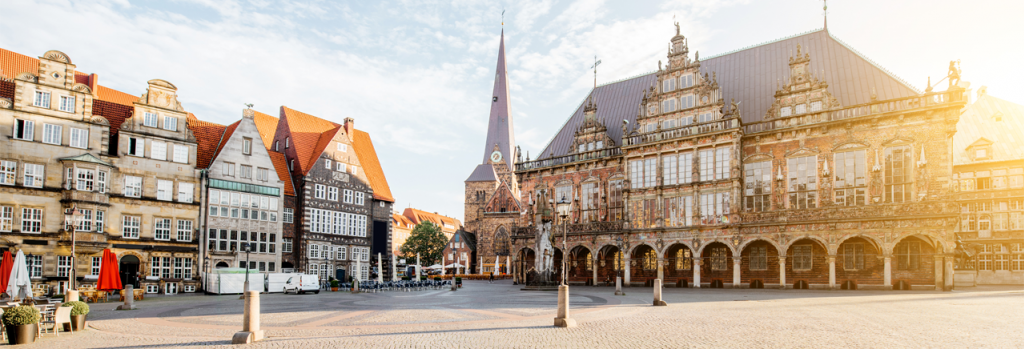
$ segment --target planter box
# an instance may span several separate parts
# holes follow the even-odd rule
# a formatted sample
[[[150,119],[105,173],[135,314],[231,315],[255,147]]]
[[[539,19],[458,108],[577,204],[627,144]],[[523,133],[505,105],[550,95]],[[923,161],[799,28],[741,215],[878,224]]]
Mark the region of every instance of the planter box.
[[[70,324],[64,323],[63,327],[65,331],[73,330],[74,331],[81,331],[85,329],[86,325],[86,319],[87,315],[72,315]]]
[[[34,343],[38,332],[37,324],[30,324],[26,325],[18,325],[6,326],[6,331],[8,339],[8,343],[12,345],[23,344],[29,344]]]

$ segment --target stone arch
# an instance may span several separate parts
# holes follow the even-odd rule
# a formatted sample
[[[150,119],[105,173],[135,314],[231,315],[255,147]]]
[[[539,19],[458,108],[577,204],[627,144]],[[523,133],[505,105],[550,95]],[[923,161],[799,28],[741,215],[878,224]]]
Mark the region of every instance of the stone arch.
[[[792,238],[783,246],[787,252],[793,245],[802,240],[806,239],[814,241],[820,244],[822,248],[829,252],[830,244],[822,238],[818,236],[814,235],[804,235]]]
[[[852,150],[859,150],[866,149],[870,147],[868,144],[859,141],[851,140],[849,141],[841,142],[837,144],[832,148],[832,152],[840,152]]]
[[[629,248],[629,255],[632,256],[634,252],[638,250],[640,247],[644,246],[648,246],[658,254],[660,255],[659,250],[655,245],[650,244],[646,242],[639,242]]]
[[[733,244],[726,240],[721,238],[714,238],[714,239],[702,242],[699,248],[695,252],[696,255],[702,255],[704,249],[709,245],[716,242],[722,243],[728,247],[730,251],[733,256],[738,256],[737,250]]]
[[[838,248],[846,241],[853,238],[861,238],[871,243],[876,250],[882,252],[886,251],[885,246],[881,241],[874,237],[869,235],[859,233],[857,234],[852,234],[841,237],[833,246],[829,246],[829,251],[828,251],[830,255],[836,255],[838,252]]]
[[[756,153],[745,157],[741,161],[741,163],[753,162],[762,161],[769,161],[774,160],[772,156],[768,153]]]
[[[68,64],[72,64],[70,58],[64,53],[60,51],[54,50],[50,50],[45,52],[43,56],[44,58],[64,63]]]
[[[32,82],[37,82],[37,76],[31,73],[27,72],[21,72],[23,73],[19,73],[16,77],[17,80],[20,80]]]
[[[117,259],[118,263],[120,263],[122,258],[128,255],[130,255],[134,256],[139,259],[140,263],[140,264],[144,262],[142,255],[136,252],[132,251],[124,251],[117,255]]]
[[[763,237],[756,237],[749,240],[740,243],[736,249],[736,251],[742,252],[747,246],[754,242],[758,241],[762,241],[766,242],[776,248],[776,250],[780,256],[785,256],[786,252],[778,243],[773,240]]]
[[[72,89],[77,92],[80,92],[88,94],[92,94],[92,91],[90,87],[84,84],[78,83],[74,85]]]
[[[939,253],[944,253],[945,249],[941,240],[930,234],[926,233],[912,233],[901,236],[894,241],[886,248],[885,252],[890,255],[894,253],[895,246],[904,240],[908,238],[913,237],[917,238],[927,243],[934,249]]]
[[[681,245],[689,249],[693,254],[696,250],[691,243],[686,241],[677,241],[666,243],[664,249],[658,252],[661,258],[665,258],[669,257],[666,254],[676,245]]]

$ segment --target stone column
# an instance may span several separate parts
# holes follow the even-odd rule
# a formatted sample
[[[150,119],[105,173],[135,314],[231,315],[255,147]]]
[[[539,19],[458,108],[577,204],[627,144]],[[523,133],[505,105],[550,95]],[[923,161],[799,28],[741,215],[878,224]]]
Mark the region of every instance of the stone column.
[[[621,277],[616,276],[615,281],[615,285],[616,289],[615,294],[617,296],[622,296],[626,295],[622,291],[621,289],[622,281]]]
[[[554,326],[559,327],[576,327],[576,321],[570,317],[569,306],[569,285],[560,285],[558,289],[558,307],[557,316],[554,320]]]
[[[65,302],[78,301],[79,301],[79,291],[75,290],[66,290],[65,293]]]
[[[592,286],[597,286],[598,280],[598,276],[599,262],[598,258],[594,257],[592,262],[592,266],[593,280]],[[593,255],[596,256],[596,254]]]
[[[784,255],[780,255],[779,257],[780,279],[780,285],[782,289],[786,289],[786,259]]]
[[[657,263],[657,279],[663,282],[664,280],[664,258],[658,258]]]
[[[691,287],[697,288],[701,288],[700,271],[700,267],[702,263],[700,259],[694,258],[693,263],[693,286]]]
[[[741,259],[737,257],[733,259],[734,263],[733,270],[733,279],[732,283],[733,288],[740,288],[741,280]]]
[[[662,300],[662,280],[656,279],[654,280],[653,297],[653,306],[667,306],[666,302]]]
[[[630,283],[631,279],[630,274],[630,269],[631,261],[629,256],[624,254],[622,259],[623,263],[624,273],[624,286],[626,287],[630,287]]]
[[[888,290],[891,289],[892,284],[891,283],[891,255],[885,255],[884,258],[883,281],[884,288]]]
[[[935,256],[934,259],[933,267],[935,290],[942,290],[943,288],[944,259],[942,256]]]
[[[829,269],[829,289],[836,289],[836,255],[828,255]]]
[[[117,310],[132,310],[137,308],[134,305],[134,292],[132,284],[127,284],[123,290],[124,294],[124,304],[119,306],[118,306]]]
[[[953,290],[954,284],[954,270],[953,265],[954,261],[954,257],[948,256],[945,259],[945,271],[943,281],[945,286],[943,291],[949,291]]]
[[[259,291],[246,291],[243,315],[243,331],[235,333],[232,339],[232,344],[249,344],[263,339],[264,334],[260,327],[260,308]]]

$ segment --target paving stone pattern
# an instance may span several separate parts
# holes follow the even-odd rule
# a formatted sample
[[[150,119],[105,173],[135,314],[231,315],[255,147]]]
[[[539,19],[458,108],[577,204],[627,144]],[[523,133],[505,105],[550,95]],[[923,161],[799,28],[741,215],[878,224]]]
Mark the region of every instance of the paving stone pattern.
[[[627,296],[615,296],[613,287],[572,287],[571,305],[580,327],[568,329],[552,327],[558,295],[553,292],[526,292],[506,281],[493,283],[469,281],[458,291],[385,292],[376,294],[322,293],[318,295],[261,295],[262,323],[268,339],[251,346],[259,348],[447,348],[451,347],[526,348],[615,348],[634,347],[655,348],[752,347],[783,348],[801,347],[888,348],[917,347],[955,348],[976,347],[1024,348],[1024,291],[1021,287],[975,288],[947,292],[925,291],[857,291],[665,289],[663,295],[669,307],[651,307],[651,288],[626,288]],[[28,348],[121,348],[230,347],[230,336],[241,328],[242,301],[236,296],[180,296],[150,297],[137,303],[138,311],[115,311],[116,302],[92,304],[88,330],[56,337],[49,333]]]

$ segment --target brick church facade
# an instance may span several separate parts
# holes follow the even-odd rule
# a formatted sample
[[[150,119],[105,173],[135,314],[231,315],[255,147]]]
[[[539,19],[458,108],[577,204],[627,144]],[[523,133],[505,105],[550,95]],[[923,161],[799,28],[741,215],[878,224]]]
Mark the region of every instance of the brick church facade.
[[[486,259],[510,253],[514,273],[523,278],[537,259],[533,213],[538,194],[554,202],[564,197],[573,202],[567,225],[555,224],[553,264],[560,274],[563,229],[567,229],[567,267],[571,284],[611,283],[620,274],[628,286],[650,285],[655,278],[679,287],[755,287],[845,289],[947,289],[952,285],[954,234],[959,208],[952,195],[952,139],[960,113],[967,102],[957,68],[951,66],[947,91],[918,90],[877,65],[823,29],[705,59],[690,54],[686,38],[677,29],[670,41],[667,64],[648,74],[596,87],[534,161],[516,152],[508,112],[503,39],[499,58],[485,159],[466,182],[466,230],[476,234],[478,254]]]

